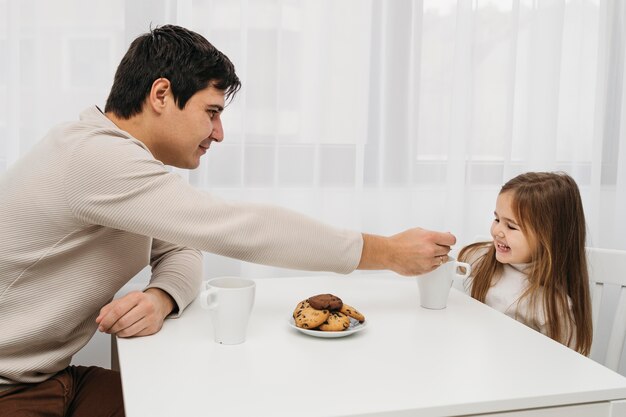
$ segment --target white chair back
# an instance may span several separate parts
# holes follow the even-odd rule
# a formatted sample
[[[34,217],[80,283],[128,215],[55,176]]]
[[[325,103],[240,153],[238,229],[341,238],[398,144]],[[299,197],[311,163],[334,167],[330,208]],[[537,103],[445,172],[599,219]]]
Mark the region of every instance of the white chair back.
[[[587,247],[587,252],[592,302],[592,312],[594,335],[590,357],[617,372],[624,347],[626,336],[626,251],[618,250],[594,248]],[[603,362],[598,360],[603,352],[599,351],[602,345],[598,339],[599,321],[600,313],[603,301],[608,298],[605,289],[605,284],[612,284],[619,294],[613,321],[606,346],[606,354]]]

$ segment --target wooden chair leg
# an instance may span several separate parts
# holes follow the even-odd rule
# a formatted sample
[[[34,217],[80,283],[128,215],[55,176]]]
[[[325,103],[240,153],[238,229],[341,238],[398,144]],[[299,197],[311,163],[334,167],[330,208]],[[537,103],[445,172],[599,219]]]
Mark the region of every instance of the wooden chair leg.
[[[112,335],[110,336],[111,344],[111,369],[119,372],[120,371],[117,346],[116,337],[116,336]]]

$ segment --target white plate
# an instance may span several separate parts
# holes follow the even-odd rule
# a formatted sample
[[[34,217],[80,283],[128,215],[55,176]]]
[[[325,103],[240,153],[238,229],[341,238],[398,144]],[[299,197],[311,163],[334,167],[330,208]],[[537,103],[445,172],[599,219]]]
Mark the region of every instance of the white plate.
[[[297,327],[295,324],[293,317],[289,318],[289,325],[293,328],[307,335],[322,338],[336,338],[348,336],[352,334],[356,333],[362,330],[366,327],[366,320],[362,324],[357,319],[350,318],[350,326],[346,330],[342,331],[326,331],[305,329]]]

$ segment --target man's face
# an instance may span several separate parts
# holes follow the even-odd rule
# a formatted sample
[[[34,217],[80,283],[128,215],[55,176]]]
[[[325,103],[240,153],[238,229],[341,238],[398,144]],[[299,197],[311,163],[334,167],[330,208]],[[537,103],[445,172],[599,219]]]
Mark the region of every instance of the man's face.
[[[199,166],[201,156],[205,154],[213,141],[221,142],[224,137],[221,119],[221,113],[224,108],[224,92],[211,86],[195,93],[187,102],[182,110],[175,104],[170,90],[168,94],[169,103],[159,124],[158,141],[153,151],[155,157],[165,164],[180,168],[193,169]]]

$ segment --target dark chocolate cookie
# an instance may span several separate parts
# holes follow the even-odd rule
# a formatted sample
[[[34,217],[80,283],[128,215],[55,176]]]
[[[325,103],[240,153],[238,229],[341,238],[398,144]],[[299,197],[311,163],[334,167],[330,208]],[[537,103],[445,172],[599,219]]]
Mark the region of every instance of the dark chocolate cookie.
[[[333,311],[337,311],[341,309],[343,305],[342,300],[338,297],[334,295],[330,294],[321,294],[311,297],[307,300],[311,307],[315,308],[313,309],[323,310],[327,309]]]

